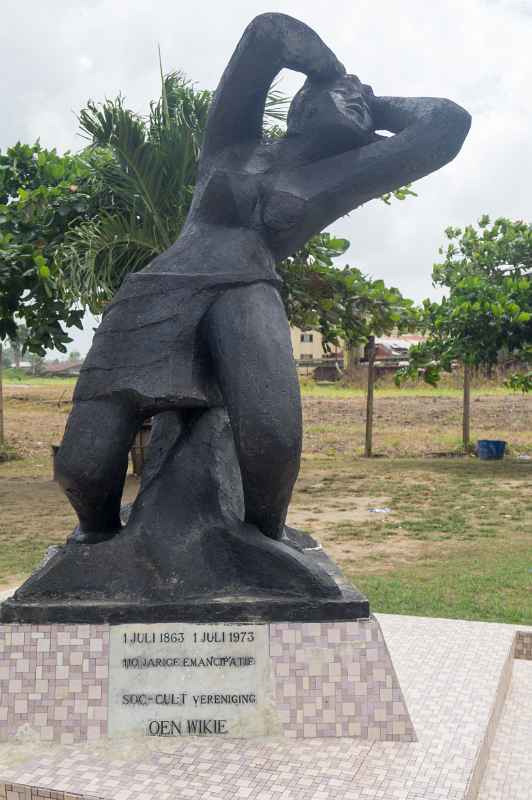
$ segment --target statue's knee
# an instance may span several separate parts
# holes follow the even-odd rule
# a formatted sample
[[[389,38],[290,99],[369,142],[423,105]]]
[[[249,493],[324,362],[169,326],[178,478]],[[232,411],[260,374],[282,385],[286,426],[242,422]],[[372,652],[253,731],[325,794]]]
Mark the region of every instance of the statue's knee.
[[[83,469],[75,455],[63,446],[53,448],[54,480],[58,483],[65,489],[78,485],[81,482]]]

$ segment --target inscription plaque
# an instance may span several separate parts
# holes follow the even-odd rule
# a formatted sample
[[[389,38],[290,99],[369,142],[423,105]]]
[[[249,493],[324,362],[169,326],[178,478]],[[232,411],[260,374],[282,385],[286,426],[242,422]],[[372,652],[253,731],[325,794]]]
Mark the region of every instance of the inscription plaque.
[[[109,736],[140,735],[160,737],[193,735],[247,737],[270,735],[281,731],[274,707],[270,671],[268,625],[210,624],[131,624],[111,627],[110,642],[109,730]]]

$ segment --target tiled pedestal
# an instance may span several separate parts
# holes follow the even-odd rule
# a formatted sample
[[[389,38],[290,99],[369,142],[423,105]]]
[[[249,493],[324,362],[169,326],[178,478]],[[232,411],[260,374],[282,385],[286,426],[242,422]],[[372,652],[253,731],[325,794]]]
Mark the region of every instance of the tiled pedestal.
[[[270,682],[274,730],[288,738],[358,737],[371,740],[406,742],[415,740],[415,734],[379,623],[373,618],[354,622],[276,623],[264,626],[269,650],[266,680]],[[0,742],[12,738],[67,744],[95,740],[108,736],[109,700],[110,627],[105,625],[2,625],[0,631]]]

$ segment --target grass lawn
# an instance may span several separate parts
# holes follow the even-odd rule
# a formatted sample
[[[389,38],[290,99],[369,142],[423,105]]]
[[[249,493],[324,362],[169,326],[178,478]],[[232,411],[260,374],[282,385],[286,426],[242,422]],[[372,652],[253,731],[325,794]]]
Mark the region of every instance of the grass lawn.
[[[436,398],[440,397],[461,398],[463,394],[463,389],[455,386],[443,385],[435,387],[420,382],[417,386],[396,387],[390,380],[380,385],[378,383],[375,388],[376,396],[382,398],[393,397],[411,397],[420,398],[425,397]],[[367,390],[363,387],[344,386],[331,383],[317,383],[305,380],[301,382],[302,397],[310,397],[336,399],[364,398]],[[502,386],[494,385],[484,385],[471,388],[472,397],[479,396],[509,396],[509,391]]]
[[[482,462],[472,457],[438,457],[430,454],[458,453],[461,407],[458,389],[442,394],[387,389],[376,394],[375,451],[379,457],[369,460],[361,458],[364,429],[364,393],[332,387],[304,387],[305,442],[301,473],[290,510],[289,523],[314,533],[360,589],[367,593],[374,611],[532,624],[532,462],[518,456],[532,454],[532,398],[479,388],[472,403],[474,435],[508,440],[510,457],[502,462]],[[21,458],[0,465],[0,586],[14,585],[31,572],[48,545],[63,541],[74,525],[74,513],[51,479],[51,445],[60,441],[68,412],[74,380],[29,379],[27,383],[5,382],[7,438]],[[128,478],[127,498],[133,497],[138,487],[135,478]],[[390,508],[387,514],[372,513],[371,508]]]
[[[76,382],[76,378],[64,377],[43,377],[28,375],[23,370],[14,368],[7,368],[2,371],[3,383],[6,385],[39,386],[37,387],[48,386],[63,387],[68,386],[73,387]]]
[[[454,459],[397,459],[391,460],[305,459],[291,512],[291,521],[314,532],[357,586],[369,596],[373,610],[383,612],[532,624],[532,463],[514,460],[486,463],[467,457]],[[369,508],[389,508],[389,513],[372,513]]]

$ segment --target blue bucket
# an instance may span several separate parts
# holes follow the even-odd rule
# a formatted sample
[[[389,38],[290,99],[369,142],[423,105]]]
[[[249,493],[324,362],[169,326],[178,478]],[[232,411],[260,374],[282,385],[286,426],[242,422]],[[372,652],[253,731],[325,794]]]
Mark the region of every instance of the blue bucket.
[[[477,445],[477,453],[479,458],[483,460],[500,460],[504,457],[506,445],[506,441],[498,440],[478,440]]]

